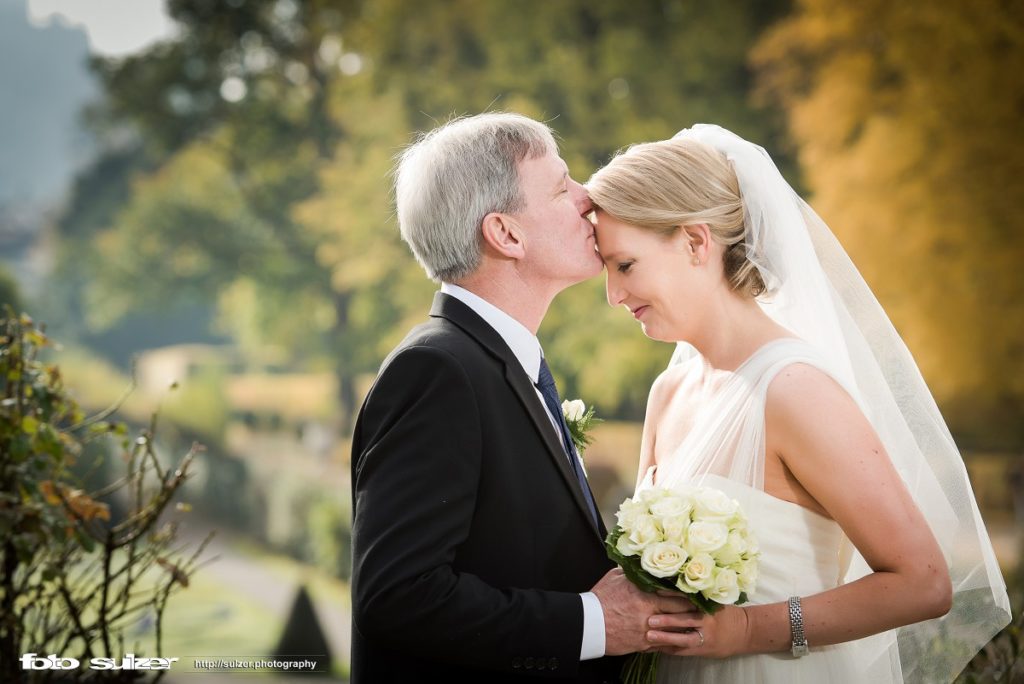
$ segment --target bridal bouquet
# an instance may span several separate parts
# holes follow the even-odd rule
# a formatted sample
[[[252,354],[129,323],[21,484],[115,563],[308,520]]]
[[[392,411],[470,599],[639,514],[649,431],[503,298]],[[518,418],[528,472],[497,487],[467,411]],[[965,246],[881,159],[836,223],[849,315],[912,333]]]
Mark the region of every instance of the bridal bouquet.
[[[609,558],[621,566],[628,579],[645,591],[675,590],[683,593],[704,613],[711,614],[723,605],[743,604],[754,590],[757,579],[759,550],[739,503],[719,490],[704,487],[675,490],[653,487],[641,491],[623,502],[617,514],[617,524],[605,540]],[[656,681],[657,652],[631,655],[623,675],[624,684]]]

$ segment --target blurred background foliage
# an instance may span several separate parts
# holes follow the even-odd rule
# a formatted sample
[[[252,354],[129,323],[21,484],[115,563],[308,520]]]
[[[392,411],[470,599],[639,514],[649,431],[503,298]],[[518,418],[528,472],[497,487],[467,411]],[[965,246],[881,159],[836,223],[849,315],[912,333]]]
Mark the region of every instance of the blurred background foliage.
[[[429,129],[453,115],[493,109],[517,110],[549,122],[563,137],[563,153],[576,177],[584,179],[620,147],[641,140],[663,138],[694,121],[715,120],[757,140],[777,140],[784,132],[782,111],[750,104],[754,79],[747,55],[757,36],[786,10],[783,2],[734,1],[703,8],[680,2],[648,3],[629,8],[618,2],[424,3],[412,13],[404,2],[290,2],[250,0],[229,11],[217,3],[175,0],[167,8],[183,26],[182,39],[122,60],[94,60],[105,97],[90,112],[90,120],[106,141],[101,158],[78,180],[73,209],[102,186],[106,200],[92,212],[67,211],[57,226],[64,246],[57,271],[80,276],[79,286],[64,289],[60,311],[77,313],[86,334],[109,330],[158,307],[199,303],[215,332],[237,342],[247,361],[331,370],[336,376],[342,431],[350,423],[360,375],[370,374],[410,324],[423,318],[433,290],[397,236],[392,213],[389,176],[394,156],[416,131]],[[542,334],[567,393],[583,393],[609,415],[640,419],[650,382],[666,361],[669,348],[646,341],[621,313],[608,310],[596,280],[566,295],[547,319]]]
[[[771,29],[755,49],[752,59],[760,75],[758,94],[784,109],[814,206],[833,227],[912,350],[961,447],[1019,448],[1024,434],[1024,301],[1019,265],[1024,259],[1024,234],[1018,197],[1024,196],[1024,133],[1020,127],[1024,89],[1019,69],[1024,66],[1024,3],[983,0],[977,3],[941,2],[918,8],[872,0],[856,3],[827,0],[804,3],[799,11]]]
[[[629,142],[663,138],[696,121],[715,121],[765,145],[836,231],[909,344],[963,446],[1013,449],[1023,441],[1024,374],[1006,371],[1022,368],[1024,311],[1016,265],[1024,255],[1019,206],[1024,160],[1019,122],[1023,85],[1012,65],[1022,63],[1020,2],[934,3],[923,9],[884,3],[727,1],[707,6],[668,0],[628,6],[615,1],[436,2],[410,7],[399,0],[333,2],[249,0],[234,7],[197,0],[172,0],[167,9],[181,27],[181,37],[125,59],[93,60],[104,96],[89,110],[89,120],[103,142],[99,157],[80,177],[56,228],[60,252],[48,309],[87,340],[168,306],[198,311],[205,333],[236,343],[247,361],[331,370],[335,375],[343,429],[358,403],[358,377],[373,372],[386,351],[427,308],[431,289],[396,236],[388,178],[394,155],[413,135],[457,114],[493,109],[515,110],[546,120],[561,134],[563,154],[581,181]],[[586,395],[608,416],[639,419],[650,383],[670,351],[641,337],[628,318],[606,309],[597,281],[583,285],[557,301],[541,332],[567,394]]]
[[[583,182],[619,149],[634,142],[666,138],[694,122],[717,122],[766,147],[787,177],[835,230],[912,351],[963,451],[989,522],[1011,527],[1024,516],[1020,456],[1024,442],[1024,300],[1019,265],[1024,257],[1024,128],[1024,4],[1021,0],[937,1],[926,5],[844,0],[686,0],[434,1],[413,4],[397,0],[167,0],[178,35],[123,58],[91,58],[98,93],[84,114],[96,148],[63,201],[39,215],[52,263],[41,287],[19,293],[17,280],[0,269],[0,299],[30,309],[66,346],[64,373],[87,407],[114,402],[135,377],[139,388],[123,410],[140,421],[161,402],[168,440],[206,443],[205,469],[189,486],[198,512],[343,580],[348,572],[347,438],[355,411],[381,360],[409,327],[425,318],[434,289],[399,238],[390,196],[394,156],[416,136],[455,115],[491,110],[515,110],[551,124],[574,177]],[[539,335],[565,396],[582,396],[605,420],[588,460],[609,507],[631,488],[647,391],[673,349],[646,339],[626,312],[608,308],[600,277],[564,292],[550,309]]]

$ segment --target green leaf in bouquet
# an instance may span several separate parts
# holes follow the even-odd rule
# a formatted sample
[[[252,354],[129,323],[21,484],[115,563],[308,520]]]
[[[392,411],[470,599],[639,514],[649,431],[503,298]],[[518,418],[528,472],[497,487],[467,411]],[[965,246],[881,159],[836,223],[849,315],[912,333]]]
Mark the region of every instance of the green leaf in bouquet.
[[[722,605],[705,597],[704,595],[698,592],[694,594],[685,594],[690,600],[702,613],[712,615],[720,609]]]

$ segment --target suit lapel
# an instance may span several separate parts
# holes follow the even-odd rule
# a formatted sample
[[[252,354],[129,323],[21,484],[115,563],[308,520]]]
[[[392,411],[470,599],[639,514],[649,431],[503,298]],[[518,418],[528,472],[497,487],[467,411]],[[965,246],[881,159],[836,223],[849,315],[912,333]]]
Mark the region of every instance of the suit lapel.
[[[439,292],[435,296],[430,316],[445,318],[461,328],[504,364],[506,381],[531,419],[542,439],[552,460],[581,512],[602,544],[605,537],[594,521],[563,447],[559,436],[529,377],[511,350],[498,333],[469,307],[457,299]]]

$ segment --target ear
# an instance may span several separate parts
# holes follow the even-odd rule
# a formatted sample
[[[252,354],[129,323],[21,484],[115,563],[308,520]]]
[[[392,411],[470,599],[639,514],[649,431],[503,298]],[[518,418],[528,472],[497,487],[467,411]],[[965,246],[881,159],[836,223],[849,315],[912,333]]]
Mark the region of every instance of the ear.
[[[481,230],[486,249],[490,249],[503,257],[510,259],[522,259],[525,255],[525,246],[522,234],[518,225],[509,215],[493,212],[485,216],[481,224]]]
[[[711,246],[711,235],[709,227],[705,224],[684,225],[680,232],[681,236],[685,241],[686,255],[692,259],[694,264],[706,263],[709,257]]]

